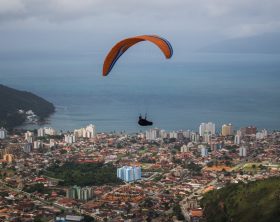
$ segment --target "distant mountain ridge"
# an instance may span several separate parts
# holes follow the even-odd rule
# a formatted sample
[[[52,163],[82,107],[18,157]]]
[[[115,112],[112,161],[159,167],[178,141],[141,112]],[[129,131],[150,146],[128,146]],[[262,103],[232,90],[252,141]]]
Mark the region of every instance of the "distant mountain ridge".
[[[198,51],[203,52],[225,53],[276,53],[274,54],[280,53],[280,33],[271,33],[269,34],[264,34],[262,35],[243,38],[240,38],[230,39],[212,44],[203,48]]]
[[[43,120],[55,111],[54,105],[46,100],[30,92],[17,90],[0,84],[0,127],[12,128],[16,126],[20,125],[24,123],[26,119],[25,113],[18,111],[21,110],[26,111],[31,110],[38,116],[39,120]]]

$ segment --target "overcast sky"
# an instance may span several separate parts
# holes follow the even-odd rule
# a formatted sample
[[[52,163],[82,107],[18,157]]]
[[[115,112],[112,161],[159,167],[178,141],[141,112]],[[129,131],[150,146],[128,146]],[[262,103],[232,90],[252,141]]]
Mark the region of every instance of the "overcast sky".
[[[185,50],[193,51],[209,44],[230,38],[241,38],[280,31],[280,0],[274,0],[159,0],[0,0],[0,51],[5,52],[61,52],[65,51],[69,52],[77,50],[84,53],[104,53],[112,44],[122,38],[142,34],[158,34],[168,39],[173,43],[174,51],[181,52]]]

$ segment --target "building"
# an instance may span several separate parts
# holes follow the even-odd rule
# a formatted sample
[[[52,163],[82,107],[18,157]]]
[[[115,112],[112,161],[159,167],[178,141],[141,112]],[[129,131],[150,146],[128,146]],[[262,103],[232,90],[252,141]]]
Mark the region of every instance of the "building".
[[[246,157],[247,155],[247,149],[243,146],[242,145],[239,149],[239,156],[242,157]]]
[[[86,137],[89,138],[94,138],[96,135],[96,130],[95,125],[91,124],[87,126],[86,129]]]
[[[168,133],[164,130],[160,130],[159,135],[160,133],[160,138],[162,138],[163,139],[168,137]]]
[[[199,134],[200,136],[204,136],[205,133],[213,135],[215,134],[215,124],[211,122],[207,122],[209,123],[201,123],[199,127]]]
[[[237,130],[236,133],[236,135],[240,136],[241,139],[243,135],[241,130]]]
[[[200,148],[201,152],[201,156],[203,157],[207,157],[208,155],[208,148],[207,147],[203,145],[199,145],[198,148]]]
[[[54,221],[57,222],[80,222],[84,221],[84,216],[68,215],[65,216],[67,217],[56,217]]]
[[[210,144],[211,151],[217,151],[219,148],[219,144],[220,146],[219,142],[215,141],[216,140],[212,140],[211,139]]]
[[[93,191],[91,187],[84,187],[82,188],[78,186],[73,186],[68,189],[66,193],[67,198],[75,199],[80,200],[87,201],[91,199],[92,199],[93,195]]]
[[[190,147],[189,147],[184,144],[180,149],[180,150],[182,153],[185,152],[189,152],[190,151]]]
[[[222,125],[222,136],[228,136],[233,135],[233,126],[230,122],[229,124],[226,124]]]
[[[241,127],[241,131],[243,135],[255,135],[257,132],[257,128],[254,126],[250,126],[242,128]]]
[[[76,142],[76,138],[75,135],[71,134],[66,134],[65,136],[64,134],[64,139],[65,143],[70,144],[75,143]]]
[[[56,135],[56,130],[50,127],[46,127],[42,128],[39,128],[37,131],[37,136],[40,137],[44,137],[46,135]]]
[[[38,149],[43,147],[43,145],[42,141],[34,141],[33,145],[34,149]]]
[[[130,182],[138,180],[142,179],[141,178],[141,167],[131,166],[124,166],[122,167],[117,169],[117,177],[121,179],[126,182]]]
[[[151,129],[147,131],[146,132],[146,140],[150,140],[150,141],[159,139],[160,137],[160,130],[156,128],[155,129]]]
[[[33,143],[34,135],[34,133],[29,131],[28,130],[25,134],[25,140],[29,143]]]
[[[199,142],[200,137],[199,134],[195,133],[196,132],[191,132],[190,137],[191,141],[194,142]]]
[[[186,138],[190,138],[191,132],[190,130],[186,130],[188,131],[183,131],[183,136]]]
[[[236,136],[235,134],[234,143],[234,144],[239,145],[241,142],[241,136],[237,134]]]
[[[56,135],[56,130],[50,127],[45,127],[44,130],[44,134],[47,135]]]
[[[169,138],[179,139],[178,138],[178,133],[174,131],[173,131],[169,133]]]
[[[86,128],[75,129],[74,131],[74,135],[78,138],[92,138],[96,137],[96,130],[95,125],[91,124],[85,127]]]
[[[37,131],[37,136],[40,137],[44,137],[45,136],[45,132],[44,128],[39,128]]]
[[[205,132],[203,136],[203,142],[210,144],[209,143],[211,142],[211,138],[212,136],[210,135],[213,135],[209,132]]]
[[[11,163],[13,160],[13,155],[11,154],[6,154],[3,156],[3,160],[9,163]]]
[[[26,143],[25,145],[24,143],[23,150],[25,153],[30,153],[32,150],[32,143]]]
[[[263,129],[261,132],[257,132],[256,134],[256,138],[257,140],[261,140],[267,138],[268,133],[267,130]]]
[[[87,201],[91,199],[92,199],[93,195],[91,194],[93,193],[91,188],[89,187],[86,187],[82,188],[80,192],[81,192],[80,199],[80,200]]]
[[[7,130],[4,128],[0,128],[0,139],[5,139],[7,136]]]
[[[56,141],[54,139],[50,139],[49,144],[50,148],[57,146],[56,145]]]

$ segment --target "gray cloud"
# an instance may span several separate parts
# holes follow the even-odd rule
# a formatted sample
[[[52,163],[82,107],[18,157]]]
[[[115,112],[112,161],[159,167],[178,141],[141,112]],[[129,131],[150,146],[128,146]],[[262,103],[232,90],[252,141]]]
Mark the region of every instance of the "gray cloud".
[[[242,36],[243,31],[245,35],[268,31],[267,25],[273,29],[273,24],[278,22],[280,18],[278,11],[280,7],[280,2],[276,0],[265,1],[261,0],[196,0],[148,0],[144,1],[134,0],[47,0],[0,0],[0,14],[1,22],[35,19],[35,20],[46,21],[53,23],[66,23],[87,18],[89,22],[95,23],[96,20],[102,20],[109,22],[115,19],[122,21],[124,25],[130,21],[137,21],[139,25],[143,24],[151,26],[155,26],[160,25],[163,21],[169,24],[174,28],[200,31],[204,29],[216,30],[222,28],[221,33],[228,35],[235,31],[241,31],[240,35],[233,34],[233,37],[238,36]],[[250,32],[250,29],[256,30]],[[181,26],[185,24],[185,28]],[[275,28],[279,28],[277,24]]]
[[[58,46],[71,47],[75,41],[82,45],[87,43],[97,48],[101,48],[103,42],[117,40],[123,37],[136,34],[155,33],[166,36],[177,44],[178,50],[197,48],[203,45],[228,38],[239,38],[267,33],[268,32],[280,32],[280,15],[278,11],[280,4],[279,0],[194,0],[116,0],[0,0],[0,34],[5,37],[0,45],[3,49],[9,43],[13,47],[43,47],[41,43],[48,41],[46,48],[54,48]],[[95,39],[94,43],[91,42],[88,36]]]

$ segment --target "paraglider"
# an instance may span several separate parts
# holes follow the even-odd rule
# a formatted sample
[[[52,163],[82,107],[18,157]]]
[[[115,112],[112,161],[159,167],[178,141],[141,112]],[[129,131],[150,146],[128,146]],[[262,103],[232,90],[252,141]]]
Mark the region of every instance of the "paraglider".
[[[138,36],[129,38],[122,40],[115,45],[110,51],[107,55],[104,61],[103,68],[103,76],[107,76],[110,72],[119,58],[123,55],[124,52],[132,46],[140,42],[144,41],[148,41],[153,43],[157,46],[158,46],[165,56],[168,59],[172,57],[173,51],[172,47],[168,40],[165,39],[161,37],[154,35],[141,35],[143,36]]]
[[[109,52],[106,57],[104,61],[103,68],[103,76],[107,76],[111,71],[118,60],[125,52],[127,50],[132,46],[140,42],[144,41],[148,41],[154,44],[160,49],[167,59],[171,58],[173,54],[173,50],[171,45],[168,40],[165,39],[159,36],[153,35],[140,35],[142,36],[137,36],[129,38],[124,39],[120,41],[116,44],[113,47]],[[153,122],[147,120],[147,117],[143,118],[140,114],[138,124],[142,126],[149,126],[153,125]]]
[[[141,115],[142,114],[140,114],[138,122],[139,125],[144,126],[149,126],[153,125],[153,122],[147,120],[147,116],[146,114],[144,120]]]

